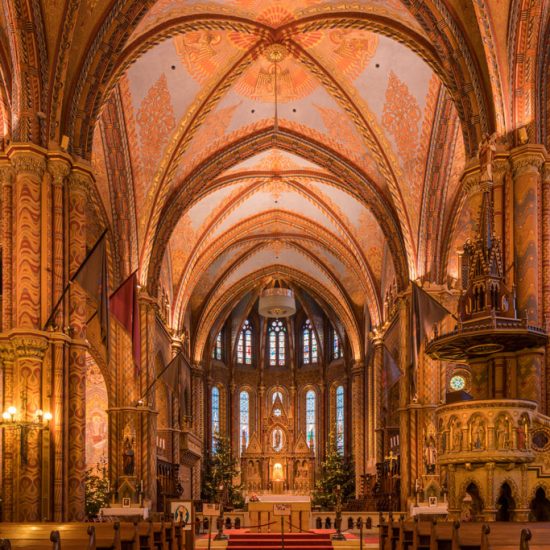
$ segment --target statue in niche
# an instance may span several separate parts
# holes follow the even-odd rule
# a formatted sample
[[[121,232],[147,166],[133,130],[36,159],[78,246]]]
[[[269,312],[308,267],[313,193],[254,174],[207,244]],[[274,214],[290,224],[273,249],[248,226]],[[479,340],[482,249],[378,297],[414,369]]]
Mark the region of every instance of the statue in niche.
[[[518,450],[527,450],[528,432],[528,421],[526,417],[522,416],[519,421],[518,425],[516,429],[517,437],[517,446]]]
[[[475,424],[473,430],[473,448],[477,450],[481,450],[485,448],[485,429],[484,422],[480,419],[478,419]]]
[[[283,447],[283,437],[282,430],[278,428],[272,432],[272,446],[274,451],[277,452],[281,451]]]
[[[491,134],[493,135],[485,134],[479,146],[478,153],[478,157],[480,165],[480,182],[493,182],[493,163],[496,150],[496,133]]]
[[[510,424],[508,418],[500,418],[497,422],[496,426],[497,442],[497,448],[501,450],[510,449],[510,430],[509,432]]]
[[[427,475],[435,474],[436,463],[437,457],[437,452],[434,440],[431,435],[427,441],[426,440],[424,451],[424,462]]]
[[[130,476],[134,475],[135,463],[135,454],[133,448],[133,442],[130,437],[126,437],[124,441],[123,448],[123,469],[124,475]]]
[[[462,440],[463,436],[461,428],[459,423],[456,423],[453,428],[453,451],[460,451],[462,447]]]

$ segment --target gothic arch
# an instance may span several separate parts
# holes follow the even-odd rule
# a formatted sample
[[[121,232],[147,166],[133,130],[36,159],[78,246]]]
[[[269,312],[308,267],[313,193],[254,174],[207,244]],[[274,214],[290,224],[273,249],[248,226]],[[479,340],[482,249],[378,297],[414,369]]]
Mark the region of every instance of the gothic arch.
[[[154,226],[161,218],[163,223],[158,225],[153,234],[148,235],[142,249],[141,270],[141,282],[147,285],[151,294],[156,296],[156,285],[162,259],[171,234],[184,211],[188,208],[203,181],[211,181],[234,164],[236,158],[244,159],[273,147],[273,130],[271,128],[258,131],[255,135],[244,137],[220,151],[204,162],[172,194],[166,202],[166,206],[150,221]],[[398,287],[405,288],[410,266],[413,270],[414,257],[406,252],[400,225],[392,208],[385,199],[374,191],[368,179],[352,164],[322,145],[288,130],[280,128],[277,137],[277,147],[291,153],[295,152],[329,170],[332,174],[353,185],[360,198],[368,204],[386,237],[394,261],[396,273],[400,274]]]

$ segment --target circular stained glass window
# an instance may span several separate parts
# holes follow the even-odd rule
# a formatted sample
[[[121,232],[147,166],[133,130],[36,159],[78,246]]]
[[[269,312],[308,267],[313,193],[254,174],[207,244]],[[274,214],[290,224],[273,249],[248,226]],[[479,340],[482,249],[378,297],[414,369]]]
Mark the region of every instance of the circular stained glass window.
[[[450,383],[450,388],[454,391],[459,391],[464,389],[466,384],[466,381],[464,377],[460,375],[456,375],[451,378]]]
[[[278,417],[281,416],[282,413],[280,408],[275,408],[273,412],[274,415]]]

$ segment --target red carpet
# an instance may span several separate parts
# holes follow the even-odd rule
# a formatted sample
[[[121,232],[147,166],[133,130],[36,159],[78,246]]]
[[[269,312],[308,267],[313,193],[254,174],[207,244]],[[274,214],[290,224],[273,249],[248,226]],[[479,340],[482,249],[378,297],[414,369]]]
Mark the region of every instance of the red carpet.
[[[254,549],[271,550],[280,550],[282,547],[281,533],[241,533],[239,534],[230,534],[227,549],[230,550],[250,550]],[[323,550],[332,549],[332,542],[329,534],[305,533],[289,533],[284,535],[284,546],[290,550]]]

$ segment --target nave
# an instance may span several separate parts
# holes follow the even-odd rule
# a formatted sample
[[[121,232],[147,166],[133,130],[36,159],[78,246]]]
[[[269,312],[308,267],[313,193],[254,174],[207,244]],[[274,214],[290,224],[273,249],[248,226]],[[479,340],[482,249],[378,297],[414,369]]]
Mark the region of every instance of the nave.
[[[14,548],[94,548],[188,550],[195,548],[419,548],[542,549],[549,545],[546,530],[550,517],[550,99],[550,0],[3,0],[0,9],[0,537]]]

